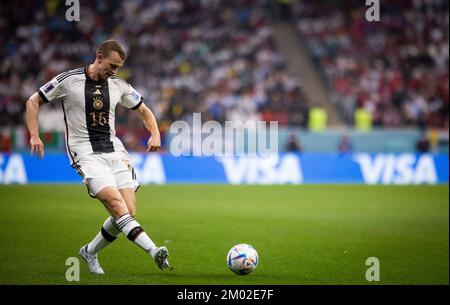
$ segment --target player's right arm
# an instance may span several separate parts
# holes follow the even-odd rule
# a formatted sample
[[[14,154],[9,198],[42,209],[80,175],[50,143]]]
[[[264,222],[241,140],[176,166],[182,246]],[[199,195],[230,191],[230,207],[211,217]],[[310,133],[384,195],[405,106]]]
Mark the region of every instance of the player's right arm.
[[[40,105],[57,100],[61,100],[64,96],[65,92],[63,81],[73,75],[81,73],[84,71],[80,68],[62,73],[55,77],[46,84],[38,89],[39,90],[30,97],[26,104],[26,121],[30,136],[31,154],[36,153],[36,157],[40,156],[44,159],[44,146],[39,136],[39,111]]]
[[[36,157],[41,156],[42,160],[44,157],[44,146],[39,136],[39,109],[43,102],[41,98],[37,92],[29,98],[26,104],[26,122],[30,136],[30,140],[31,154],[36,153]]]

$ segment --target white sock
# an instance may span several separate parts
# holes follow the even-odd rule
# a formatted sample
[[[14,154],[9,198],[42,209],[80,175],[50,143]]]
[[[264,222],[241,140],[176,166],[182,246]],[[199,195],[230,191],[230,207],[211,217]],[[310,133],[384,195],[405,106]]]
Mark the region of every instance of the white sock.
[[[147,252],[153,257],[156,250],[156,245],[149,237],[145,232],[137,221],[129,214],[125,214],[115,221],[118,227],[127,237],[129,239],[135,243]]]
[[[117,238],[121,231],[117,228],[114,222],[114,218],[110,217],[105,220],[105,221],[100,232],[96,236],[88,245],[87,250],[88,254],[93,255],[97,254],[99,251],[107,246],[111,243]]]
[[[154,258],[157,250],[158,248],[156,245],[149,250],[149,254],[150,254],[152,258]]]

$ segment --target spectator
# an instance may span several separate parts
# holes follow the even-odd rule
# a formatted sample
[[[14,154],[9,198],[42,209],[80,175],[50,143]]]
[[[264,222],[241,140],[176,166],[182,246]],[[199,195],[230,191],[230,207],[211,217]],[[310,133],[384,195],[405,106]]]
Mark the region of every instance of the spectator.
[[[292,1],[290,0],[276,0],[278,6],[279,14],[281,18],[281,20],[288,21],[292,20],[291,19]]]
[[[338,152],[341,153],[351,153],[353,150],[353,148],[350,140],[348,136],[346,135],[342,135],[340,138],[338,145]]]
[[[153,109],[161,126],[167,126],[176,120],[185,120],[196,111],[222,123],[231,117],[246,120],[261,120],[263,109],[272,109],[280,121],[280,126],[304,126],[306,103],[300,82],[288,74],[283,58],[272,37],[273,27],[266,0],[244,1],[190,1],[176,0],[134,1],[100,0],[93,2],[82,2],[82,22],[68,22],[64,19],[66,7],[62,1],[48,9],[44,1],[15,1],[5,2],[0,11],[0,55],[2,59],[0,66],[0,122],[3,127],[23,125],[24,102],[37,88],[38,84],[44,83],[60,72],[86,64],[91,58],[87,57],[98,42],[110,37],[122,41],[132,55],[119,76],[132,82],[143,95],[147,104]],[[118,110],[117,131],[122,133],[141,134],[141,124],[123,125],[133,120],[128,112]],[[46,105],[47,110],[42,116],[41,121],[53,122],[50,117],[61,111],[59,105]],[[140,140],[133,136],[127,136],[124,145],[139,150]],[[64,131],[64,124],[47,124],[53,129]]]
[[[418,140],[416,144],[416,151],[420,153],[426,153],[430,151],[430,142],[425,132],[423,132]]]
[[[448,119],[449,89],[448,85],[449,35],[448,1],[411,1],[395,0],[383,2],[381,22],[369,22],[365,20],[365,6],[358,0],[341,1],[337,0],[318,1],[314,0],[295,1],[294,11],[299,31],[307,40],[314,59],[321,67],[329,82],[332,100],[336,105],[347,124],[352,124],[353,113],[359,108],[363,108],[370,112],[375,127],[402,127],[406,126],[419,127],[448,128]]]
[[[287,142],[285,147],[285,151],[288,152],[302,152],[303,150],[303,149],[297,138],[298,137],[294,134],[290,134]]]
[[[7,132],[0,132],[0,152],[7,152],[5,153],[11,152],[11,140]]]

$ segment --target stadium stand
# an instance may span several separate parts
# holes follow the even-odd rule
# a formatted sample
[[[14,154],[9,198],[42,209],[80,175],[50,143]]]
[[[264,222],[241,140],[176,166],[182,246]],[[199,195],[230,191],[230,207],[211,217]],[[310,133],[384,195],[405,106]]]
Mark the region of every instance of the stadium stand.
[[[184,0],[132,1],[106,0],[82,2],[81,22],[66,22],[64,2],[52,0],[27,1],[19,0],[1,4],[0,13],[0,150],[9,151],[12,146],[9,139],[11,128],[24,126],[25,101],[40,86],[62,71],[86,65],[92,61],[96,44],[113,37],[125,45],[130,56],[119,75],[140,91],[158,119],[163,138],[171,123],[177,120],[191,121],[193,112],[202,112],[202,121],[215,120],[223,123],[227,120],[277,120],[281,127],[308,128],[308,114],[310,107],[301,80],[288,72],[285,59],[274,39],[274,26],[280,19],[296,28],[328,86],[332,102],[347,126],[359,125],[354,118],[366,118],[361,125],[388,128],[394,127],[433,128],[448,130],[449,79],[448,74],[448,2],[443,0],[394,0],[382,4],[382,22],[368,22],[364,19],[366,7],[359,1],[324,1],[302,0],[287,2],[292,10],[287,17],[284,9],[276,13],[284,1],[259,0],[255,1]],[[116,131],[130,150],[141,151],[145,149],[147,134],[135,113],[118,107]],[[40,120],[42,132],[64,132],[61,106],[56,103],[42,108]],[[50,139],[59,139],[58,135],[49,134]]]
[[[294,11],[296,25],[301,36],[307,40],[313,57],[323,71],[331,92],[332,99],[348,124],[354,124],[354,115],[358,108],[363,108],[371,114],[374,126],[383,127],[412,127],[448,129],[449,81],[448,67],[449,53],[449,24],[448,1],[440,0],[416,1],[402,0],[384,1],[381,6],[381,22],[368,22],[365,18],[366,6],[361,5],[361,1],[325,1],[304,0],[295,2]]]
[[[213,119],[222,123],[226,120],[278,120],[281,126],[294,125],[306,127],[305,101],[299,82],[287,73],[283,59],[272,38],[272,16],[268,14],[267,1],[131,1],[102,1],[82,3],[82,22],[66,22],[64,11],[66,7],[53,1],[38,1],[40,5],[24,1],[11,2],[1,9],[1,52],[2,60],[0,76],[0,106],[2,127],[23,125],[24,102],[37,88],[62,71],[85,65],[93,60],[95,46],[104,39],[115,38],[126,46],[130,55],[120,76],[128,81],[146,97],[146,102],[154,111],[163,133],[173,121],[182,119],[190,121],[193,112],[201,112],[203,120]],[[145,148],[145,131],[134,113],[117,108],[117,132],[129,148],[139,151]],[[54,105],[41,111],[41,125],[43,130],[64,130],[60,105]]]

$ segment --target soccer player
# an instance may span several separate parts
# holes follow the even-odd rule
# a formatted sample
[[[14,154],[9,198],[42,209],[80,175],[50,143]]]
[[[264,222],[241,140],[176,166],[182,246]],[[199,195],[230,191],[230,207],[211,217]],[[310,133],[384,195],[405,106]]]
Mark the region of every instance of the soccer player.
[[[135,193],[139,186],[130,158],[122,143],[115,135],[115,109],[118,104],[130,109],[137,111],[151,135],[148,141],[147,151],[152,152],[160,148],[160,136],[156,120],[152,112],[143,102],[142,96],[129,84],[115,75],[127,59],[124,49],[116,40],[107,40],[100,44],[96,52],[95,62],[85,67],[72,70],[59,74],[30,97],[26,105],[26,120],[30,136],[31,153],[44,159],[44,146],[39,136],[38,116],[40,104],[61,101],[64,114],[67,153],[72,166],[82,177],[90,195],[103,203],[110,215],[104,222],[100,231],[91,242],[81,247],[79,254],[86,261],[91,272],[97,274],[105,274],[98,261],[97,253],[116,239],[121,232],[150,255],[162,271],[170,266],[168,260],[169,253],[166,247],[157,247],[135,219]]]

